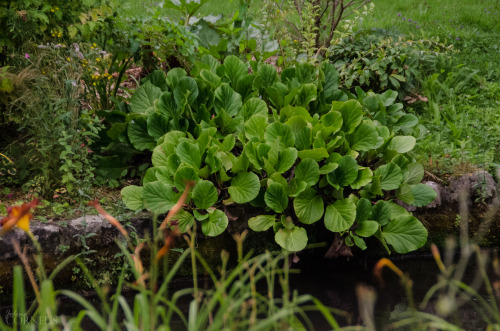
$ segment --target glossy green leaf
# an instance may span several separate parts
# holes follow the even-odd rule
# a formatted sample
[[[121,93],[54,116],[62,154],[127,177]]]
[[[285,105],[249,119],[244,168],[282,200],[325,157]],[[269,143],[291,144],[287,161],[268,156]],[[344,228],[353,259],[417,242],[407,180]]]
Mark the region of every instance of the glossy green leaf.
[[[174,182],[175,186],[178,190],[182,192],[185,188],[187,183],[190,181],[194,181],[195,183],[199,181],[199,177],[198,172],[196,169],[191,166],[183,164],[181,164],[181,165],[176,171],[174,177]]]
[[[371,169],[369,168],[358,169],[358,175],[356,179],[350,186],[354,189],[359,189],[365,186],[370,183],[371,183],[373,177],[373,173]]]
[[[403,182],[404,182],[411,185],[414,184],[419,184],[422,180],[424,176],[424,167],[419,163],[414,162],[416,163],[407,164],[406,170],[403,174]]]
[[[260,216],[253,217],[248,220],[248,224],[250,228],[254,231],[258,232],[265,231],[272,227],[275,224],[276,220],[276,215],[258,215]]]
[[[360,222],[358,227],[356,228],[355,232],[358,236],[363,237],[370,237],[376,233],[379,230],[380,226],[377,222],[373,221],[363,221],[365,222]]]
[[[386,149],[395,151],[399,153],[405,153],[411,151],[414,147],[416,143],[416,138],[412,136],[394,136],[388,145]]]
[[[317,195],[315,189],[309,188],[301,193],[298,197],[295,198],[293,203],[295,212],[300,222],[307,224],[311,224],[319,220],[323,216],[324,210],[324,203],[322,197]]]
[[[201,168],[201,155],[198,144],[186,141],[181,141],[178,145],[176,149],[176,153],[180,160],[180,161],[197,169]]]
[[[351,149],[358,151],[367,151],[376,148],[378,140],[378,134],[376,129],[374,125],[368,122],[364,122],[360,125],[359,125],[351,135],[349,135],[347,139],[350,145]]]
[[[162,214],[167,212],[176,204],[178,199],[180,195],[175,193],[172,186],[158,181],[144,185],[143,192],[143,199],[145,207],[155,214]]]
[[[145,117],[137,117],[132,121],[130,122],[127,129],[127,133],[130,141],[135,148],[140,151],[147,150],[153,150],[156,145],[156,139],[149,135],[148,131],[147,118]]]
[[[294,252],[303,250],[307,245],[308,238],[307,237],[307,233],[305,229],[300,227],[295,227],[292,229],[282,228],[276,232],[275,237],[275,241],[283,248],[289,251]]]
[[[296,149],[295,148],[289,147],[279,152],[279,154],[277,162],[275,166],[275,168],[278,173],[282,173],[290,169],[294,164],[298,154]]]
[[[212,206],[216,203],[218,199],[218,195],[217,190],[212,182],[207,180],[203,180],[198,182],[194,188],[192,192],[192,199],[197,208],[202,209],[207,209]]]
[[[150,82],[146,82],[146,83],[140,86],[134,93],[130,100],[130,109],[132,113],[144,114],[148,114],[154,112],[154,102],[159,98],[162,93],[162,90],[154,85]]]
[[[255,173],[247,172],[241,172],[236,175],[231,182],[231,186],[227,189],[230,195],[234,202],[241,204],[249,202],[257,197],[260,189],[260,182],[258,177]]]
[[[248,69],[247,65],[237,57],[233,55],[229,55],[231,56],[226,57],[223,65],[225,74],[230,80],[232,86],[236,86],[237,81],[243,76],[248,73]]]
[[[375,175],[380,177],[381,188],[386,191],[391,190],[397,189],[401,185],[402,179],[402,171],[397,165],[393,163],[389,163],[389,164],[381,166],[375,171]]]
[[[293,147],[295,142],[295,137],[292,131],[289,127],[282,123],[278,122],[274,122],[268,126],[266,130],[264,135],[265,141],[269,144],[273,143],[276,139],[276,138],[280,137],[280,145],[282,149],[289,147]]]
[[[245,122],[245,134],[246,138],[250,140],[261,141],[264,139],[264,134],[268,125],[267,118],[261,115],[254,115]]]
[[[427,205],[433,202],[437,196],[437,194],[435,190],[431,187],[422,183],[414,185],[410,185],[412,194],[413,194],[414,200],[411,204],[412,205],[418,207],[422,207]]]
[[[336,188],[339,189],[350,184],[354,183],[358,176],[358,165],[355,159],[350,156],[346,155],[341,157],[338,161],[338,167],[334,171],[327,174],[327,179],[330,184],[331,185]]]
[[[231,117],[238,115],[242,106],[242,100],[241,95],[234,91],[227,83],[222,83],[215,91],[215,109],[217,113],[221,112],[223,109]]]
[[[312,149],[302,150],[298,152],[298,155],[300,159],[312,159],[318,162],[328,157],[329,156],[328,151],[324,148],[316,148]]]
[[[156,140],[157,140],[169,131],[169,118],[165,116],[158,113],[153,113],[148,116],[147,121],[147,128],[148,134]]]
[[[380,200],[372,207],[372,210],[373,214],[372,219],[378,223],[382,226],[386,225],[389,221],[391,217],[391,212],[388,203],[384,201]]]
[[[288,204],[288,197],[284,186],[276,182],[272,182],[268,187],[265,194],[264,199],[267,206],[271,208],[274,212],[279,213],[283,212],[287,208]]]
[[[142,194],[143,196],[143,187],[136,186],[134,185],[129,185],[131,186],[124,187],[121,191],[121,195],[124,202],[127,207],[128,208],[135,211],[142,210],[144,207]]]
[[[372,206],[371,202],[367,199],[366,198],[362,198],[357,202],[356,209],[356,221],[360,223],[369,220],[373,218]]]
[[[297,181],[304,181],[308,186],[312,186],[316,184],[319,180],[320,172],[318,163],[312,159],[302,159],[295,169],[295,177]]]
[[[251,98],[246,101],[243,105],[241,109],[240,114],[243,118],[246,121],[250,119],[253,115],[260,115],[266,118],[267,120],[268,112],[268,108],[266,103],[262,100],[258,98]]]
[[[400,216],[393,219],[383,228],[382,235],[386,242],[392,246],[396,252],[403,254],[418,249],[424,245],[427,239],[427,231],[420,221],[411,215]]]
[[[349,100],[342,103],[338,110],[342,115],[343,120],[342,129],[346,134],[352,133],[361,122],[363,114],[362,108],[360,103],[356,100]]]
[[[178,82],[174,89],[174,93],[173,93],[176,104],[181,106],[186,104],[191,105],[194,103],[199,93],[199,90],[195,80],[190,77],[182,77]]]
[[[207,236],[215,237],[219,235],[224,232],[228,225],[228,218],[223,211],[217,209],[209,214],[209,218],[202,221],[202,232]]]
[[[333,204],[326,207],[325,216],[324,218],[325,226],[327,229],[333,232],[339,232],[344,231],[348,229],[353,225],[356,218],[356,206],[354,202],[348,199],[344,199],[342,200],[338,200]]]
[[[188,231],[193,225],[195,220],[194,216],[190,213],[182,209],[181,209],[173,216],[172,221],[177,223],[178,228],[181,233],[184,233]]]

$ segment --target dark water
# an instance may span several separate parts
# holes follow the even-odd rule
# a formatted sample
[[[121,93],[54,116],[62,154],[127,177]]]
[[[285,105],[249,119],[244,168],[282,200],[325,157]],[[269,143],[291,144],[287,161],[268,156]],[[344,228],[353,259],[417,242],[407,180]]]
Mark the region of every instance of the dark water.
[[[382,288],[371,271],[378,259],[359,257],[349,260],[344,258],[334,259],[325,259],[317,256],[303,255],[298,263],[291,264],[296,271],[290,275],[290,288],[301,294],[309,294],[317,298],[327,306],[339,309],[350,314],[349,318],[340,317],[336,318],[341,325],[361,325],[362,321],[358,311],[358,299],[356,295],[356,286],[360,284],[368,285],[376,290],[377,294],[375,309],[376,322],[378,329],[383,330],[388,323],[391,312],[396,308],[405,307],[409,301],[399,278],[386,268],[383,273],[385,284]],[[429,289],[436,283],[439,272],[435,262],[430,254],[415,254],[398,257],[394,255],[391,260],[405,273],[409,275],[413,282],[412,290],[416,303],[419,304]],[[465,306],[451,322],[459,323],[465,330],[478,330],[485,329],[484,323],[476,311],[470,307]],[[81,308],[69,299],[61,299],[59,313],[71,316],[76,314]],[[312,313],[308,316],[313,322],[315,330],[329,330],[328,325],[318,313]],[[466,283],[471,283],[478,271],[473,260],[462,279]],[[191,281],[182,279],[172,282],[172,291],[192,286]],[[187,313],[190,297],[179,302],[179,308]],[[88,330],[97,330],[90,320],[85,320],[83,327]],[[125,292],[129,305],[133,305],[134,292]],[[87,298],[98,307],[99,301],[96,296],[90,294]],[[5,317],[9,307],[2,307],[0,311],[0,316]],[[486,292],[482,286],[478,291],[486,297]],[[201,287],[205,283],[205,279],[200,279]],[[432,313],[432,308],[425,311]],[[276,292],[276,296],[282,295]]]

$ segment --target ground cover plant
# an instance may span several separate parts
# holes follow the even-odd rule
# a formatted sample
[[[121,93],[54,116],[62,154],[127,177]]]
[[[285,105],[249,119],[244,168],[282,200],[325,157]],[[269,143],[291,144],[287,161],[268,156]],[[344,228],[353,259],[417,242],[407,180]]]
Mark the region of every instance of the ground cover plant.
[[[427,233],[421,223],[390,199],[397,198],[416,206],[423,206],[433,201],[436,195],[433,189],[420,183],[424,175],[423,167],[403,154],[413,150],[416,138],[398,133],[409,132],[418,124],[417,117],[401,112],[402,104],[396,103],[397,93],[391,90],[381,95],[359,91],[357,98],[338,89],[339,76],[332,64],[325,62],[319,68],[309,64],[299,64],[282,72],[280,77],[272,65],[252,63],[254,74],[248,74],[248,67],[235,56],[227,57],[222,65],[208,55],[199,65],[208,69],[201,69],[199,77],[190,78],[184,70],[174,69],[167,73],[153,72],[131,98],[131,112],[134,116],[127,129],[129,139],[136,148],[153,150],[152,167],[146,173],[142,186],[128,186],[121,191],[128,208],[136,210],[146,208],[156,214],[165,213],[174,205],[187,180],[195,182],[189,211],[179,216],[180,227],[185,232],[196,220],[202,222],[203,234],[216,237],[226,229],[229,220],[220,208],[221,204],[247,203],[271,212],[249,219],[249,227],[258,232],[273,228],[276,242],[285,249],[297,252],[307,246],[307,232],[300,224],[311,224],[323,219],[327,230],[345,235],[347,244],[367,249],[363,237],[376,236],[388,250],[387,243],[400,254],[414,250],[425,244]]]

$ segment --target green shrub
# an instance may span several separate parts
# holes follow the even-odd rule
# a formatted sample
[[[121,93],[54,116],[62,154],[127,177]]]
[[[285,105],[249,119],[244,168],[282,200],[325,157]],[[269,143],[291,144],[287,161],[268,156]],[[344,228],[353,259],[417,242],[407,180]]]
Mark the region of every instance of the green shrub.
[[[153,167],[147,170],[142,186],[129,186],[122,190],[123,199],[129,208],[136,210],[146,208],[156,214],[166,213],[175,204],[188,181],[196,182],[187,208],[176,217],[183,232],[197,221],[201,222],[204,235],[217,236],[228,226],[228,217],[218,208],[223,204],[248,204],[262,209],[263,214],[249,220],[249,227],[256,231],[274,229],[276,242],[290,251],[304,250],[308,240],[306,230],[299,224],[311,224],[323,219],[326,229],[344,236],[347,244],[367,248],[363,237],[375,236],[387,247],[389,243],[396,252],[404,253],[421,247],[426,241],[427,231],[419,221],[392,201],[395,197],[418,207],[432,202],[436,193],[421,182],[424,168],[405,153],[413,149],[416,139],[412,136],[397,134],[402,131],[408,131],[417,124],[416,118],[401,111],[403,105],[394,103],[398,93],[389,91],[381,95],[359,93],[362,104],[353,95],[338,89],[339,79],[333,65],[325,62],[319,67],[303,64],[284,70],[280,78],[275,68],[267,64],[252,63],[254,74],[249,74],[247,65],[232,55],[221,64],[207,57],[198,64],[200,76],[190,77],[181,69],[174,69],[165,76],[153,72],[130,100],[131,113],[127,115],[133,119],[126,129],[129,139],[136,148],[152,150]]]
[[[364,29],[349,37],[342,39],[329,49],[329,59],[339,71],[342,81],[348,89],[359,86],[366,90],[370,89],[376,92],[382,92],[390,89],[394,89],[400,92],[400,98],[412,92],[418,93],[418,89],[422,83],[423,73],[431,70],[444,50],[444,46],[433,40],[426,40],[412,41],[380,29]]]
[[[22,1],[9,1],[0,7],[0,65],[8,60],[7,54],[18,52],[30,41],[41,42],[58,40],[62,42],[82,38],[87,40],[94,37],[101,31],[106,28],[106,20],[113,15],[113,10],[108,1],[89,0],[81,1],[39,0],[26,0]]]

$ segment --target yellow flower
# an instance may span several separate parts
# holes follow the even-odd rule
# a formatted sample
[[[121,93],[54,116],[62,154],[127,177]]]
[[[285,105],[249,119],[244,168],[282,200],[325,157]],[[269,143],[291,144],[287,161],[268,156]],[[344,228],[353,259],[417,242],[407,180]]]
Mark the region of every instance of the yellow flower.
[[[93,85],[96,86],[96,84],[97,83],[93,82]]]
[[[94,42],[92,45],[93,47],[97,47],[97,46]]]
[[[55,11],[54,7],[53,9],[52,7],[51,12],[54,13]]]
[[[101,61],[101,58],[96,58],[96,61],[99,62]]]
[[[67,61],[71,61],[71,60],[68,56]]]

